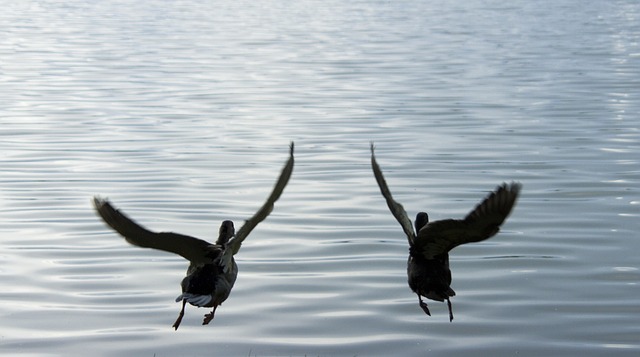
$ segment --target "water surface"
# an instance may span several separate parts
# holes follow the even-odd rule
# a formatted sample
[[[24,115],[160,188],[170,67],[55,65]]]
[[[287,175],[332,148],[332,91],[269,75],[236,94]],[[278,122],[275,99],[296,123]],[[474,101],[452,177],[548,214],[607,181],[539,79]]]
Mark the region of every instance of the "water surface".
[[[469,1],[465,2],[299,1],[294,3],[234,1],[79,1],[1,1],[0,36],[0,291],[0,352],[26,356],[94,355],[107,356],[307,356],[470,355],[517,356],[636,355],[640,350],[639,234],[640,5],[635,1],[583,2]],[[179,332],[170,329],[180,307],[174,301],[187,264],[178,256],[133,247],[103,225],[93,213],[89,198],[101,194],[149,229],[174,231],[213,240],[222,219],[242,222],[260,207],[286,159],[290,140],[296,143],[296,168],[289,184],[270,217],[253,231],[237,256],[240,272],[236,286],[210,326],[199,326],[205,309],[188,308]],[[445,304],[430,302],[432,317],[425,316],[406,283],[407,242],[379,193],[369,165],[369,141],[376,143],[378,159],[393,193],[411,215],[425,209],[433,219],[462,217],[500,182],[516,180],[524,184],[521,199],[499,235],[489,241],[458,248],[452,253],[454,321],[450,324]]]

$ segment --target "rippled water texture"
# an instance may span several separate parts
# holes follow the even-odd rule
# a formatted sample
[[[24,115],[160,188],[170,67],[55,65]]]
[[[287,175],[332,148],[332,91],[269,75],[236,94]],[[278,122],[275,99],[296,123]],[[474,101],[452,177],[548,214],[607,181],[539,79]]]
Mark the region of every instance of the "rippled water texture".
[[[636,1],[258,1],[77,1],[0,1],[0,339],[0,354],[31,356],[95,355],[102,356],[426,356],[568,356],[637,355],[640,351],[639,123],[640,115],[640,4]],[[199,325],[206,310],[188,307],[180,331],[170,329],[180,307],[174,301],[187,265],[180,257],[131,246],[97,219],[89,199],[100,194],[150,229],[174,231],[214,240],[220,221],[231,218],[238,225],[256,211],[272,187],[293,140],[296,144],[296,165],[292,179],[270,217],[253,231],[237,256],[240,272],[236,286],[210,326]],[[462,217],[500,182],[518,180],[524,188],[517,206],[499,235],[488,241],[458,248],[452,253],[454,322],[449,323],[446,304],[430,301],[431,317],[424,315],[406,282],[407,241],[378,191],[369,163],[370,140],[393,193],[412,216],[423,209],[434,219]]]

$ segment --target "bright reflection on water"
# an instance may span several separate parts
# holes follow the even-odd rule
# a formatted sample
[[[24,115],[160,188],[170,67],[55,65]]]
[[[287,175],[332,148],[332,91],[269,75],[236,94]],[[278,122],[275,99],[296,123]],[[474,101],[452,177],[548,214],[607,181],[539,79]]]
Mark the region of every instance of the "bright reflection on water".
[[[0,351],[12,355],[176,356],[275,356],[502,355],[636,355],[639,351],[639,227],[640,4],[636,1],[497,2],[267,1],[34,1],[3,1],[0,16],[0,258],[1,304]],[[174,301],[187,264],[179,257],[129,246],[96,218],[89,200],[95,194],[105,195],[143,225],[155,230],[170,230],[213,240],[221,220],[243,221],[259,207],[277,177],[291,140],[296,141],[296,169],[273,214],[252,233],[237,257],[240,271],[236,286],[210,326],[199,326],[205,309],[188,308],[179,332],[170,328],[180,308]],[[378,159],[394,194],[411,215],[425,209],[433,219],[461,217],[501,181],[519,180],[524,184],[521,199],[499,235],[489,241],[456,249],[452,255],[455,321],[449,323],[445,304],[430,302],[431,317],[425,316],[406,283],[407,242],[379,193],[369,166],[369,141],[376,141]]]

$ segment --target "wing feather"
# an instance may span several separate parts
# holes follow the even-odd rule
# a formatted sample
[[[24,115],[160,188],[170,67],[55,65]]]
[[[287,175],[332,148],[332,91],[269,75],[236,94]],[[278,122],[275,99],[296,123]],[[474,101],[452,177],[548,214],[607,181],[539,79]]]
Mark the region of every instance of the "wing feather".
[[[273,209],[275,202],[279,199],[290,178],[293,171],[294,163],[294,143],[292,141],[290,147],[290,156],[287,162],[283,168],[279,177],[270,195],[260,209],[249,219],[245,223],[237,232],[232,240],[228,244],[227,251],[231,252],[234,256],[238,252],[244,240],[254,228],[270,214]]]
[[[432,259],[437,255],[445,253],[462,244],[483,241],[497,234],[501,225],[509,215],[517,200],[522,185],[516,182],[509,184],[504,183],[491,193],[466,216],[464,220],[448,219],[429,223],[420,230],[415,244],[422,253],[426,259]]]
[[[394,200],[381,170],[375,158],[374,151],[374,144],[371,142],[371,164],[374,175],[382,195],[385,199],[388,207],[392,214],[400,224],[411,245],[415,240],[415,234],[412,223],[405,210],[402,205]]]
[[[98,197],[94,197],[93,202],[96,210],[98,214],[106,224],[112,228],[125,238],[130,244],[145,248],[150,248],[160,250],[177,254],[192,262],[200,262],[206,260],[206,247],[210,246],[210,243],[200,239],[180,234],[169,232],[162,232],[158,233],[150,231],[132,220],[120,211],[114,208],[108,200]]]

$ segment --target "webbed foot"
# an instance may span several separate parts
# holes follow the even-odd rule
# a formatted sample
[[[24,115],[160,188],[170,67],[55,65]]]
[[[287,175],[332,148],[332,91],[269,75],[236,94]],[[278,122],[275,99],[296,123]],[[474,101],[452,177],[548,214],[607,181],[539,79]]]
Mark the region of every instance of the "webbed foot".
[[[181,322],[184,315],[184,311],[186,303],[186,300],[183,300],[182,308],[180,312],[178,317],[172,326],[176,331],[181,323]]]
[[[214,318],[215,312],[217,308],[217,306],[213,308],[212,312],[204,315],[204,317],[202,325],[208,325]]]
[[[419,297],[419,305],[422,309],[427,315],[431,316],[430,311],[428,308],[427,304]]]

